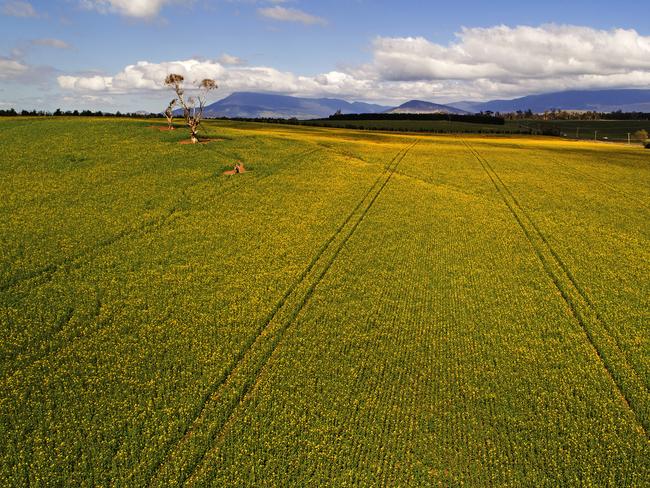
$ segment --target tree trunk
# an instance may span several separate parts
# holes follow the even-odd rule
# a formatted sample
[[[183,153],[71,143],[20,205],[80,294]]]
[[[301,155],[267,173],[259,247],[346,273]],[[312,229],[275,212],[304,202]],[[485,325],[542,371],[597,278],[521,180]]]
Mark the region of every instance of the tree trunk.
[[[193,144],[195,144],[199,142],[197,134],[198,125],[194,120],[190,120],[189,123],[191,134],[191,140]]]

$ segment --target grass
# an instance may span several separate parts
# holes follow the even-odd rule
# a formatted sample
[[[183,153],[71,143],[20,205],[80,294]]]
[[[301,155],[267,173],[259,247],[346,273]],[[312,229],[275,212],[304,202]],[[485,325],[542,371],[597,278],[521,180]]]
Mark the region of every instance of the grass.
[[[639,147],[559,140],[555,138],[409,135],[229,122],[207,123],[208,135],[222,140],[199,146],[179,145],[187,131],[158,132],[146,121],[86,119],[15,119],[0,121],[0,141],[3,200],[0,206],[0,325],[4,339],[0,348],[0,477],[3,485],[248,486],[306,485],[641,486],[650,477],[650,375],[648,325],[650,171],[646,151]],[[241,159],[249,172],[233,178],[221,175]]]

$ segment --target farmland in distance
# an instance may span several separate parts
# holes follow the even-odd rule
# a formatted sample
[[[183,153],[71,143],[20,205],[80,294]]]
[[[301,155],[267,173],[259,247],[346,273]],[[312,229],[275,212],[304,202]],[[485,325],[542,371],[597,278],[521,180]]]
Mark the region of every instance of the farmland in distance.
[[[2,200],[0,204],[0,479],[3,485],[187,486],[644,486],[650,479],[650,157],[641,147],[520,136],[420,135],[227,122],[207,123],[211,144],[180,145],[186,131],[160,132],[147,121],[87,119],[15,119],[0,120]],[[249,171],[231,178],[221,174],[241,160]]]
[[[512,120],[506,119],[503,125],[495,124],[441,120],[371,120],[338,119],[334,118],[300,121],[293,121],[289,123],[320,127],[335,127],[356,130],[391,131],[421,133],[458,134],[511,135],[551,135],[568,139],[608,142],[638,143],[634,135],[636,131],[643,130],[650,132],[650,122],[646,120]]]

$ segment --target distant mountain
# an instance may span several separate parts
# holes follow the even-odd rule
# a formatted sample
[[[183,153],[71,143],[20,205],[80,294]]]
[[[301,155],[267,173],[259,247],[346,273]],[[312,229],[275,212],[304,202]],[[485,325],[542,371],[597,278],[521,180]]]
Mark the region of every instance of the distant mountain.
[[[461,101],[444,105],[418,100],[412,100],[393,108],[381,105],[327,98],[311,99],[272,94],[248,92],[237,92],[206,107],[204,113],[205,117],[256,118],[293,118],[304,119],[325,118],[340,110],[342,114],[380,113],[447,114],[461,115],[483,111],[502,112],[510,112],[531,110],[536,113],[554,109],[565,110],[593,110],[603,112],[611,112],[619,110],[626,112],[637,111],[650,112],[650,90],[632,89],[620,89],[618,90],[598,90],[594,91],[578,90],[528,96],[511,100],[495,100],[484,102]],[[174,112],[180,115],[180,110]]]
[[[473,112],[487,111],[500,112],[514,112],[518,110],[525,111],[529,109],[536,113],[554,109],[563,110],[577,110],[607,112],[613,112],[619,110],[626,112],[640,111],[645,112],[650,112],[650,90],[638,89],[614,89],[612,90],[576,90],[528,96],[511,100],[495,100],[487,102],[458,102],[449,104],[450,106]]]
[[[386,113],[419,114],[452,114],[461,115],[468,114],[469,112],[460,108],[447,105],[443,105],[425,101],[416,100],[412,100],[403,104],[398,107],[387,110]]]
[[[354,113],[375,113],[382,112],[389,108],[385,106],[360,102],[348,102],[344,100],[327,98],[313,99],[270,94],[247,92],[236,92],[225,98],[206,107],[204,113],[205,117],[256,118],[296,118],[301,119],[324,118],[333,114],[339,109],[343,114]]]
[[[448,104],[447,106],[466,111],[472,113],[480,112],[480,110],[476,110],[476,108],[488,102],[463,101],[458,102],[453,102]]]

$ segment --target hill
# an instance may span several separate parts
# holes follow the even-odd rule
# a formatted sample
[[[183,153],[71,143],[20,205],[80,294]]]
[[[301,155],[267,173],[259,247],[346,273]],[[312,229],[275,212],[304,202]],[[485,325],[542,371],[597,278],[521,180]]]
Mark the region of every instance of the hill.
[[[426,114],[453,114],[460,115],[469,114],[468,111],[455,107],[418,100],[411,100],[395,108],[386,111],[386,113]]]
[[[531,110],[538,113],[554,109],[563,110],[583,110],[588,111],[611,112],[620,110],[624,112],[650,112],[650,90],[632,89],[614,89],[612,90],[577,90],[558,92],[527,96],[510,100],[494,100],[486,102],[470,102],[464,101],[448,104],[453,107],[474,112],[486,111],[501,112],[510,112]]]
[[[375,113],[382,112],[389,108],[385,106],[360,102],[350,102],[340,99],[324,98],[314,99],[262,93],[244,92],[237,92],[206,107],[205,116],[211,118],[217,117],[242,118],[291,118],[306,119],[327,117],[339,110],[343,113]]]

